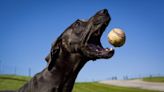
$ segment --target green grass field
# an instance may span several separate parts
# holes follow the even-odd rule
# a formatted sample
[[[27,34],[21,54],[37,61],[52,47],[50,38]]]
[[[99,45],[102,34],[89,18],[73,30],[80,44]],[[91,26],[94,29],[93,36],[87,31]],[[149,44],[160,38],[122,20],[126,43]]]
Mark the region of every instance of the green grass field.
[[[84,83],[76,83],[74,87],[73,92],[160,92],[158,91],[145,90],[136,88],[121,87],[109,85],[102,84],[94,82],[86,82]],[[21,76],[7,75],[0,75],[0,90],[15,90],[22,86],[25,83],[29,80],[30,80],[30,77]]]
[[[25,81],[26,83],[29,79],[30,81],[30,77],[21,76],[7,75],[0,75],[0,90],[11,90],[9,89],[14,90],[15,90],[22,86],[24,83],[25,85]]]
[[[152,82],[160,82],[164,83],[164,77],[147,77],[142,79],[145,81]]]

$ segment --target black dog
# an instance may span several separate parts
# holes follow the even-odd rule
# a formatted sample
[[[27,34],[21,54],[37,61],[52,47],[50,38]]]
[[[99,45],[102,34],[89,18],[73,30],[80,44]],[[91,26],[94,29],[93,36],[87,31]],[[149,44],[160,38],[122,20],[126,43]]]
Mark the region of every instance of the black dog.
[[[102,58],[106,59],[112,57],[114,53],[114,49],[107,49],[109,48],[104,49],[101,44],[100,41],[101,36],[108,24],[110,20],[110,17],[107,10],[103,9],[95,14],[95,15],[88,20],[86,21],[81,20],[77,20],[61,34],[53,45],[51,49],[50,53],[46,58],[47,63],[48,61],[48,67],[46,68],[41,72],[37,74],[26,84],[21,88],[17,91],[20,92],[70,92],[72,91],[75,80],[79,72],[86,62],[90,60],[94,60]]]

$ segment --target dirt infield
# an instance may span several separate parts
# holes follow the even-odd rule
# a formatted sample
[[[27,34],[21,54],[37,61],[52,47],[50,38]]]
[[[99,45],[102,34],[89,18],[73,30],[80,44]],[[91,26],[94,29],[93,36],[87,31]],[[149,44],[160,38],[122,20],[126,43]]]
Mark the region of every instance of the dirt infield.
[[[164,92],[164,83],[155,83],[142,81],[141,79],[137,79],[135,80],[110,80],[102,81],[98,82],[101,83],[112,85],[119,86],[128,87],[132,87],[144,89],[155,90],[163,91]]]

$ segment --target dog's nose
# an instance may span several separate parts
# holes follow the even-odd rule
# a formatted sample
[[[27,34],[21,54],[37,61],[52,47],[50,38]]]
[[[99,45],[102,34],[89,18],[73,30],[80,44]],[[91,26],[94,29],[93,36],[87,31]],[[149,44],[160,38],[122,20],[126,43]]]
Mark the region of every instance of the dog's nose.
[[[99,13],[102,14],[108,14],[108,10],[106,9],[101,10]]]

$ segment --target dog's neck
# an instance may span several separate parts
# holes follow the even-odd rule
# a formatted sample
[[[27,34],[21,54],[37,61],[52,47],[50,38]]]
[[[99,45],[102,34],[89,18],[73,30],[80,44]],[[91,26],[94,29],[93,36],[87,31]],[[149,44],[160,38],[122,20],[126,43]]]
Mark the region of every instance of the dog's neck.
[[[45,69],[42,74],[44,79],[54,86],[48,86],[52,88],[49,89],[54,90],[51,92],[72,92],[73,86],[75,82],[75,80],[79,72],[85,64],[87,60],[86,60],[79,55],[75,54],[72,54],[69,59],[70,60],[59,60],[61,61],[56,63],[59,65],[54,66],[51,70]],[[60,69],[60,63],[62,63],[62,69]],[[73,57],[80,57],[78,58],[76,59],[78,60],[71,60],[76,58]]]

